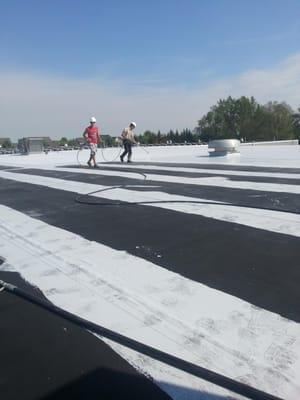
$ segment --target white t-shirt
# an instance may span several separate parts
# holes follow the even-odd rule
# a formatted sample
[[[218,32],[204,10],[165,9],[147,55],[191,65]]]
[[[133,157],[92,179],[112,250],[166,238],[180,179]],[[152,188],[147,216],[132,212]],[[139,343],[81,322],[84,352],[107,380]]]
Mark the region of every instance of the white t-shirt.
[[[135,142],[133,131],[130,127],[126,127],[128,128],[124,128],[124,130],[122,132],[121,136],[123,140],[126,139],[132,142]]]

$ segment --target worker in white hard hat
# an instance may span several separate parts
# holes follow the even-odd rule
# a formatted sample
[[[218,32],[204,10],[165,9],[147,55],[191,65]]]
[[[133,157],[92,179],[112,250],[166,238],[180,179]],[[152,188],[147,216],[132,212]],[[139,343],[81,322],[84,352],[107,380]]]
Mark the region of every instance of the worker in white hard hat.
[[[124,148],[124,152],[121,154],[120,158],[121,162],[124,162],[124,157],[128,154],[127,158],[127,162],[130,163],[132,162],[131,157],[132,159],[132,144],[137,144],[134,137],[133,130],[134,130],[136,126],[136,122],[131,122],[128,127],[123,130],[121,135],[121,139],[123,143]]]
[[[87,140],[90,150],[90,157],[87,163],[90,168],[93,166],[95,168],[97,167],[96,159],[96,155],[98,146],[98,142],[100,142],[100,136],[99,129],[96,125],[96,118],[91,116],[90,120],[90,124],[85,130],[83,134],[84,138]],[[93,165],[92,164],[93,161]]]

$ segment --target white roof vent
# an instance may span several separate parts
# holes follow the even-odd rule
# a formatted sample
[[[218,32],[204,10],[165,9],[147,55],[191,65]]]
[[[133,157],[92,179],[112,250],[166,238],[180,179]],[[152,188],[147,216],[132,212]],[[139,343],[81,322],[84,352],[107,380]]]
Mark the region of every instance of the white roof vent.
[[[224,156],[229,154],[238,153],[239,153],[239,149],[240,141],[236,139],[223,139],[221,140],[213,140],[209,142],[208,147],[209,155],[212,156]]]

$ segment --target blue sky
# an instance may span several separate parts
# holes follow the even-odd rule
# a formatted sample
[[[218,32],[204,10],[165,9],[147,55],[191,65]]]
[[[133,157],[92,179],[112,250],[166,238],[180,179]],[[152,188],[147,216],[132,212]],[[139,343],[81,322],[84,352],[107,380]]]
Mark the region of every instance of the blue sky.
[[[122,85],[123,92],[143,90],[143,96],[153,95],[153,91],[163,89],[173,91],[177,88],[193,95],[196,89],[202,90],[220,81],[237,77],[254,70],[267,71],[277,67],[284,61],[300,52],[300,0],[255,0],[249,1],[239,0],[159,0],[146,1],[124,0],[99,1],[91,0],[63,0],[25,1],[7,0],[0,3],[0,72],[4,74],[16,74],[25,78],[63,79],[74,83],[92,80],[101,81],[108,91],[110,86]],[[166,128],[166,120],[161,123]],[[189,125],[196,124],[194,119]],[[159,128],[158,122],[153,128]]]

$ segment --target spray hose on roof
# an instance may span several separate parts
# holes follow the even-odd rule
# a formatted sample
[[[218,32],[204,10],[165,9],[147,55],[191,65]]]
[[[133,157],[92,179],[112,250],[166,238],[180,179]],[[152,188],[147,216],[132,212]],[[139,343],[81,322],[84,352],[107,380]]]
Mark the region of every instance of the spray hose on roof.
[[[192,204],[213,205],[217,206],[218,205],[232,207],[248,208],[249,209],[263,210],[289,213],[299,215],[300,211],[276,208],[272,207],[268,207],[248,205],[237,203],[216,201],[202,200],[162,200],[129,202],[125,201],[102,201],[96,200],[94,195],[107,191],[117,189],[129,189],[135,186],[133,185],[124,184],[122,185],[118,185],[112,186],[102,189],[97,190],[84,194],[79,194],[75,197],[74,201],[79,204],[99,206],[122,206],[127,207],[139,205],[166,204]],[[137,174],[141,176],[143,181],[146,181],[147,175],[139,171],[133,170],[132,169],[131,173]]]
[[[87,320],[77,316],[56,306],[48,301],[38,298],[19,288],[7,282],[0,280],[0,287],[2,291],[6,291],[16,296],[46,310],[67,320],[82,328],[86,329],[101,336],[154,359],[192,375],[210,382],[216,385],[253,400],[284,400],[277,397],[235,380],[202,367],[147,345]]]

